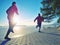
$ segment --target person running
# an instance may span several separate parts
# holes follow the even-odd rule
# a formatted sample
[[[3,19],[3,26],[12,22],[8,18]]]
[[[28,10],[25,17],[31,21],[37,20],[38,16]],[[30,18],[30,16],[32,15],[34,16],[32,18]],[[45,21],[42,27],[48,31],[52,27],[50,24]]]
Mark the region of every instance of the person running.
[[[44,19],[42,16],[41,17],[39,12],[38,16],[34,19],[34,23],[37,19],[37,24],[36,28],[39,27],[39,33],[40,31],[42,22]]]
[[[11,39],[7,36],[11,33],[10,32],[14,33],[13,28],[15,24],[13,22],[13,17],[15,12],[18,16],[18,10],[16,6],[16,2],[12,2],[12,6],[9,7],[6,11],[9,24],[9,28],[5,37],[5,39]]]

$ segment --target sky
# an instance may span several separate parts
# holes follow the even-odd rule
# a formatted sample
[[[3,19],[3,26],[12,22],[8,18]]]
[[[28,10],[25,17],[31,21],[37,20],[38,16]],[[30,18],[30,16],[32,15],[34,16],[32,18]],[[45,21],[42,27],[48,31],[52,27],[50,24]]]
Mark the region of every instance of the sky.
[[[43,0],[0,0],[0,25],[8,25],[8,23],[6,11],[12,4],[13,1],[17,2],[16,3],[17,8],[18,8],[19,15],[20,21],[19,19],[20,22],[24,20],[24,23],[28,24],[32,23],[35,18],[38,14],[39,12],[40,14],[40,7],[42,6],[40,2]],[[22,19],[22,20],[21,21],[21,19]]]
[[[43,0],[0,0],[0,26],[4,26],[8,25],[8,21],[6,11],[12,4],[13,1],[17,2],[16,3],[17,9],[18,7],[19,17],[18,15],[19,19],[17,21],[15,18],[15,22],[18,22],[18,25],[35,25],[37,23],[34,23],[34,19],[37,17],[38,13],[42,13],[40,11],[40,7],[42,7],[42,4],[40,2]],[[55,19],[56,19],[56,18],[55,17]],[[47,23],[46,22],[46,24],[47,24]]]

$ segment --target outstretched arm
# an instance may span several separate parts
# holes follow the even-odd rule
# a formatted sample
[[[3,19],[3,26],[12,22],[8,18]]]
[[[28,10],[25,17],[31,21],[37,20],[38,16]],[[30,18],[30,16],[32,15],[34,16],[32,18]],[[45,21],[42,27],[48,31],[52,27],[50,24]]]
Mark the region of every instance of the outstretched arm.
[[[36,21],[37,17],[34,19],[34,23]]]

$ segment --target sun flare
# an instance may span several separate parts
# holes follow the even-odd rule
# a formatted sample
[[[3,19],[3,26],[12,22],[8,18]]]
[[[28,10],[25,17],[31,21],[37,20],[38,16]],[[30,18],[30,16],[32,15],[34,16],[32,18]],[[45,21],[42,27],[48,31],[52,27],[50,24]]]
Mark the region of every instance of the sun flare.
[[[25,26],[35,25],[33,21],[29,21],[28,19],[24,19],[21,15],[18,15],[14,14],[13,20],[13,24],[14,23],[17,25],[27,25]]]
[[[17,15],[15,14],[13,18],[13,23],[18,24],[19,24],[19,15]]]

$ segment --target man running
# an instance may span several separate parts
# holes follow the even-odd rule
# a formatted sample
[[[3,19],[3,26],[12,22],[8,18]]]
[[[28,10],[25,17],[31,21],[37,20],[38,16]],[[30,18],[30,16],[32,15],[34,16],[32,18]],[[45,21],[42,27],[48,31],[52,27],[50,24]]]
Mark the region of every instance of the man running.
[[[39,33],[40,31],[42,22],[44,19],[41,15],[40,17],[40,12],[36,18],[35,17],[34,23],[37,19],[37,24],[36,28],[39,27]]]
[[[11,33],[9,32],[13,32],[14,34],[13,28],[15,24],[13,22],[13,17],[15,12],[18,16],[18,10],[16,6],[16,2],[14,2],[13,1],[12,6],[9,7],[6,12],[7,14],[7,16],[9,24],[9,28],[5,37],[5,39],[11,39],[7,36]]]

